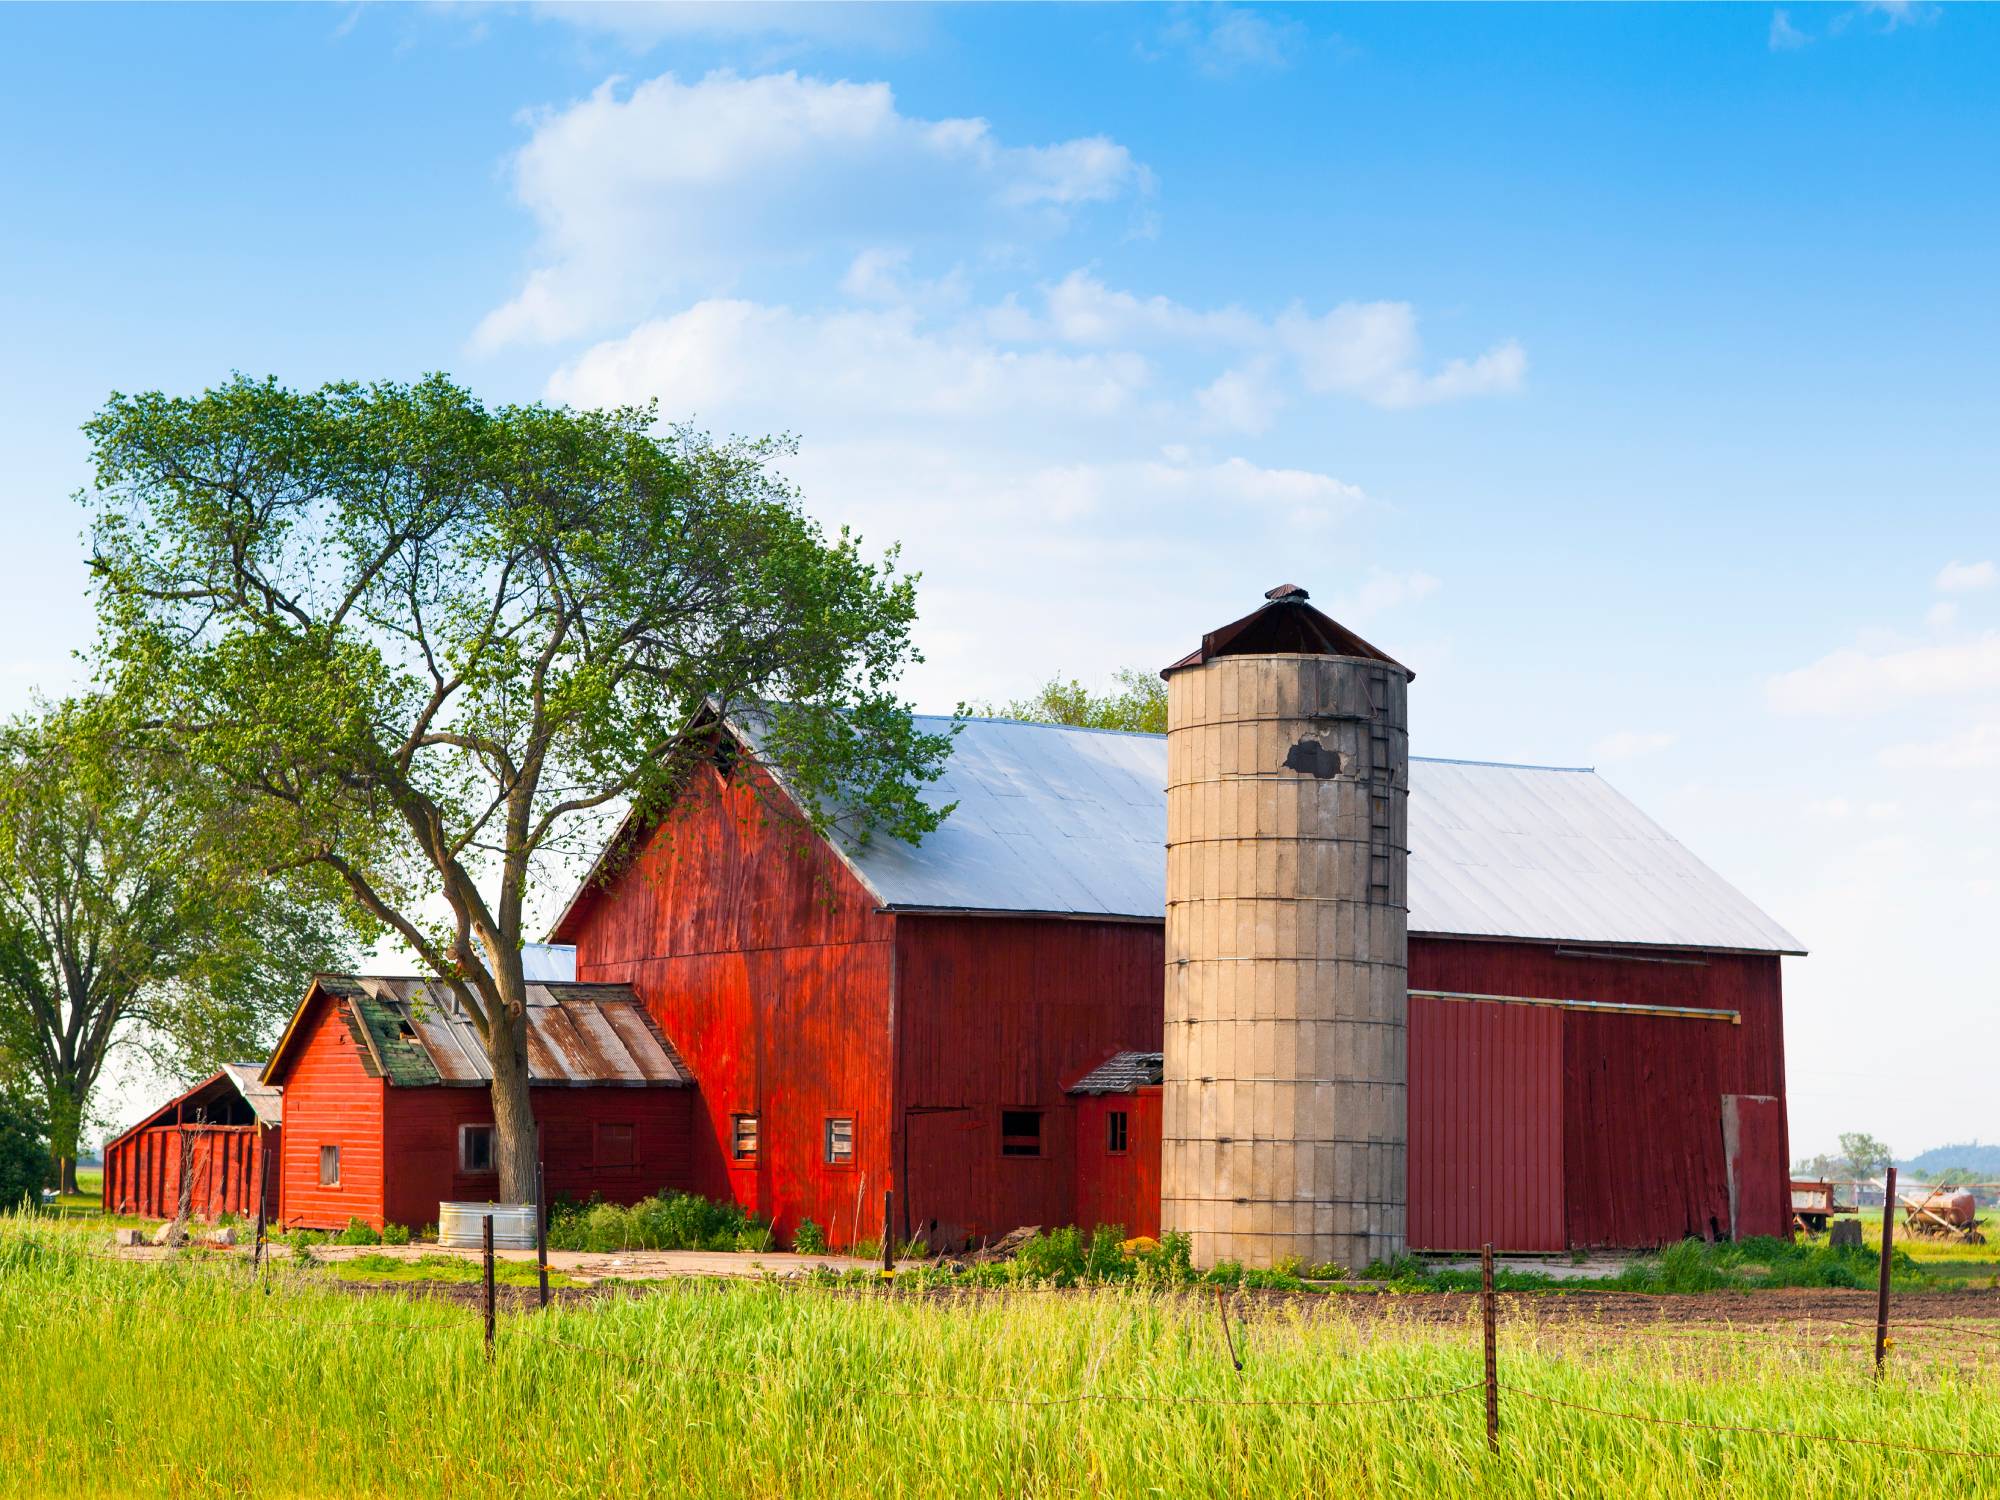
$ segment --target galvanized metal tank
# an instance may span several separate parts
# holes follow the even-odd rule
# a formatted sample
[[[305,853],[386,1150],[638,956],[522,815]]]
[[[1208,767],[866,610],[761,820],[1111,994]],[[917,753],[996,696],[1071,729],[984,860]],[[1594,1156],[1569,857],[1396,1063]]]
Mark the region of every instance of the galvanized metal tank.
[[[1190,1234],[1197,1263],[1267,1267],[1285,1259],[1358,1268],[1406,1250],[1406,927],[1407,669],[1308,605],[1305,590],[1282,586],[1261,610],[1205,636],[1202,648],[1169,668],[1167,886],[1162,1188],[1164,1228]]]
[[[536,1249],[536,1209],[534,1204],[502,1204],[471,1202],[440,1202],[438,1223],[440,1247],[480,1250],[483,1246],[483,1219],[490,1214],[494,1224],[494,1244],[496,1249]]]

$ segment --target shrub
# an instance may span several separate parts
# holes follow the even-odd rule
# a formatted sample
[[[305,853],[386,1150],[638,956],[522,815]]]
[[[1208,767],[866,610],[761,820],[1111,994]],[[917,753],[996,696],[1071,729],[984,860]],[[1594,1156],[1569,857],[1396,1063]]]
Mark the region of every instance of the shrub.
[[[52,1163],[48,1145],[46,1122],[38,1105],[26,1092],[0,1087],[0,1212],[15,1209],[25,1201],[38,1207],[40,1190],[51,1180]]]
[[[673,1193],[642,1200],[629,1208],[596,1200],[580,1205],[563,1198],[551,1205],[548,1232],[550,1248],[601,1253],[634,1250],[757,1250],[769,1248],[769,1224],[745,1213],[739,1205],[716,1202],[693,1194]]]
[[[387,1224],[381,1234],[381,1243],[393,1246],[407,1246],[411,1241],[411,1232],[407,1225]]]
[[[827,1247],[824,1231],[809,1217],[800,1220],[792,1235],[792,1248],[797,1253],[811,1255],[826,1254]]]
[[[356,1246],[365,1245],[377,1245],[382,1243],[382,1236],[369,1225],[355,1217],[350,1217],[347,1225],[337,1236],[335,1242],[342,1245]]]

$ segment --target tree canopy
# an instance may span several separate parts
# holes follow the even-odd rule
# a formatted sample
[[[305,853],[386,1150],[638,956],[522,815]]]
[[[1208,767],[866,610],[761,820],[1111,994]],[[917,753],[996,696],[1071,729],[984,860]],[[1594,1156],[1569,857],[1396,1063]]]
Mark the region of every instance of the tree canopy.
[[[80,698],[0,726],[0,1049],[37,1088],[66,1191],[75,1191],[74,1168],[94,1089],[117,1049],[136,1045],[162,1070],[180,1077],[211,1071],[223,1061],[258,1055],[315,970],[337,964],[350,950],[351,930],[301,875],[275,881],[242,856],[229,800],[212,795],[187,768],[136,744],[111,702]]]
[[[914,580],[846,534],[828,538],[770,466],[779,444],[711,441],[687,429],[658,430],[651,409],[581,412],[541,405],[488,407],[441,375],[414,384],[332,385],[307,393],[241,377],[197,397],[115,396],[87,427],[96,468],[94,539],[104,669],[165,753],[186,759],[246,799],[243,838],[272,869],[318,866],[451,986],[491,1057],[502,1197],[520,1200],[532,1182],[521,948],[533,885],[603,839],[608,812],[659,810],[714,743],[718,717],[753,709],[762,727],[759,749],[817,827],[841,820],[850,836],[920,837],[943,816],[917,793],[941,769],[949,739],[920,733],[893,688],[913,653]]]
[[[988,717],[1091,728],[1163,734],[1167,727],[1166,683],[1155,674],[1136,668],[1124,668],[1113,674],[1114,687],[1105,692],[1095,692],[1079,680],[1056,674],[1032,696],[1001,705],[983,704],[977,711]]]
[[[1857,1175],[1869,1176],[1885,1170],[1894,1160],[1892,1151],[1886,1143],[1865,1132],[1842,1132],[1838,1137],[1841,1153]]]

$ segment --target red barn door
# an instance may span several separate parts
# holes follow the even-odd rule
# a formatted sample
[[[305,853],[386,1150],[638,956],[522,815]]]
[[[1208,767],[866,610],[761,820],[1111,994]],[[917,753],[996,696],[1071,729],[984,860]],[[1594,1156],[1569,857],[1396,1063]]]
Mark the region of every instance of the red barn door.
[[[1791,1216],[1788,1167],[1786,1162],[1783,1102],[1775,1096],[1726,1094],[1721,1097],[1723,1141],[1727,1170],[1732,1240],[1752,1235],[1789,1236]]]
[[[1563,1013],[1552,1007],[1438,999],[1412,995],[1408,1006],[1408,1235],[1411,1249],[1471,1252],[1490,1242],[1497,1251],[1544,1252],[1566,1249],[1563,1159]]]

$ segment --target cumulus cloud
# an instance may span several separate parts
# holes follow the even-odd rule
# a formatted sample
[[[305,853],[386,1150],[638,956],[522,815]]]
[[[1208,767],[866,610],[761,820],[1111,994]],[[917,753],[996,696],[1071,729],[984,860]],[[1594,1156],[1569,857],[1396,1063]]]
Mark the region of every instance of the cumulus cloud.
[[[1982,722],[1931,741],[1901,743],[1887,747],[1880,754],[1881,764],[1894,769],[1927,770],[2000,770],[2000,722]]]
[[[1768,703],[1779,713],[1807,715],[1855,714],[1883,710],[1911,700],[1938,699],[2000,688],[2000,633],[1987,632],[1972,640],[1875,652],[1852,648],[1837,650],[1804,667],[1770,678],[1766,685]]]
[[[1773,11],[1768,34],[1768,45],[1771,51],[1791,51],[1806,47],[1812,38],[1793,24],[1787,11],[1781,8]]]
[[[886,83],[828,82],[790,72],[749,77],[722,70],[688,84],[669,73],[628,88],[613,79],[579,102],[534,116],[532,135],[512,162],[513,189],[540,229],[539,261],[514,297],[488,315],[474,335],[478,348],[568,339],[650,310],[669,294],[716,290],[750,268],[789,262],[834,246],[846,257],[883,239],[956,233],[1000,241],[1057,232],[1077,210],[1144,190],[1151,179],[1125,147],[1101,135],[1037,145],[1006,145],[978,118],[923,119],[903,114]]]
[[[1995,563],[1989,559],[1967,564],[1953,559],[1941,569],[1933,583],[1938,592],[1957,593],[1973,592],[1992,587],[1998,575]]]
[[[1142,49],[1149,56],[1176,54],[1187,58],[1199,71],[1214,77],[1229,77],[1243,72],[1285,69],[1306,39],[1305,27],[1287,17],[1238,6],[1217,4],[1181,10],[1158,32],[1158,48]]]

